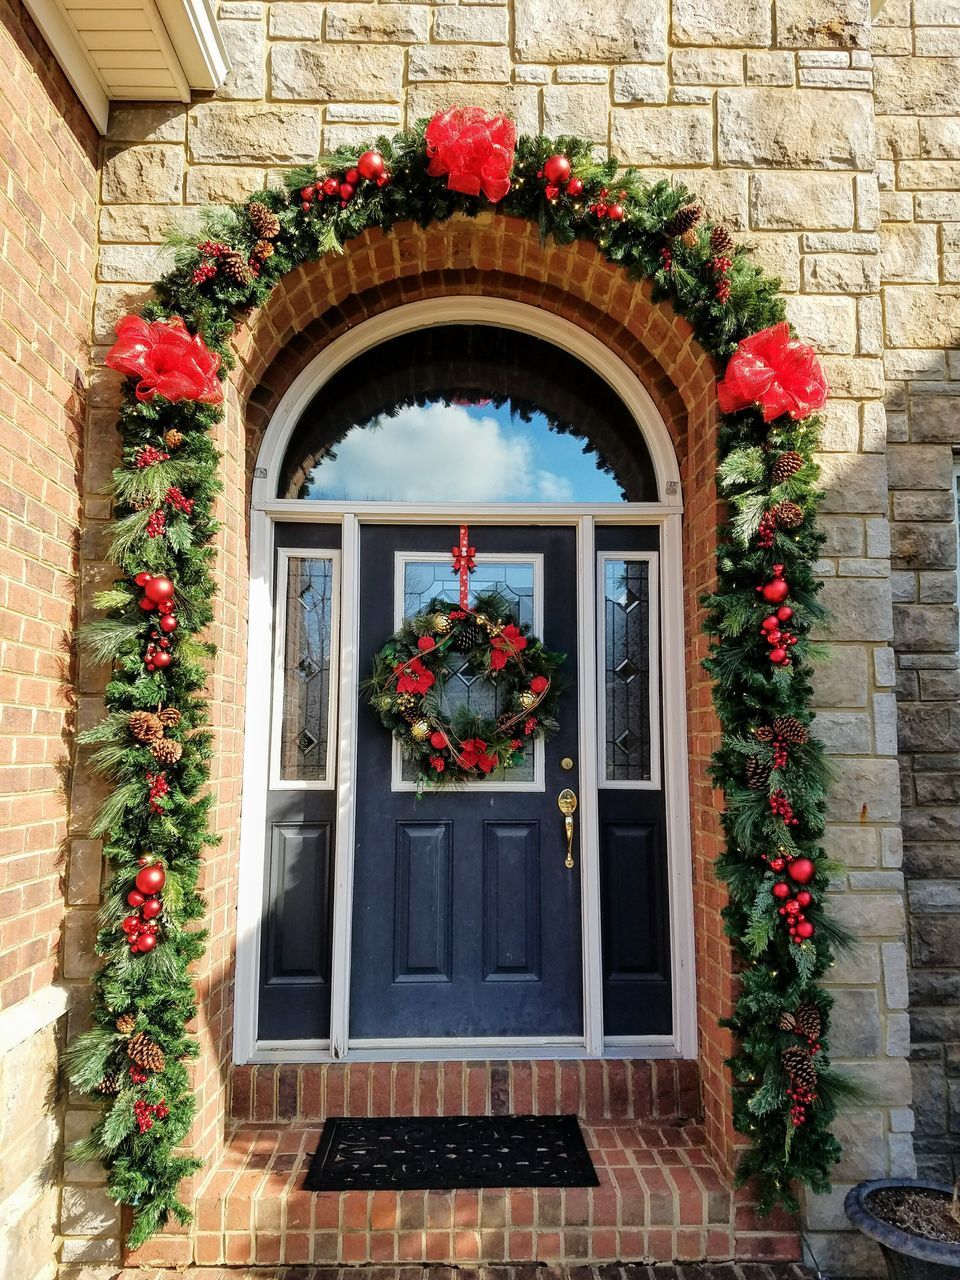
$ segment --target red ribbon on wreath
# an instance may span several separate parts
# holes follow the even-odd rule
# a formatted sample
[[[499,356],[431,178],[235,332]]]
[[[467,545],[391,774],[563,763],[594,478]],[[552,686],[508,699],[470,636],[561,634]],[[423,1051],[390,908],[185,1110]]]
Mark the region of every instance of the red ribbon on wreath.
[[[476,547],[468,545],[468,527],[465,523],[459,527],[459,543],[451,549],[453,560],[453,572],[459,575],[460,582],[459,593],[459,604],[462,609],[468,608],[469,596],[469,575],[476,570]]]
[[[432,177],[447,175],[447,188],[464,194],[476,196],[482,193],[492,203],[496,203],[508,194],[516,147],[516,128],[510,119],[502,115],[490,116],[479,107],[451,108],[435,114],[426,128],[425,139],[427,154],[430,160],[427,172]]]
[[[784,414],[797,420],[823,407],[828,393],[827,380],[813,348],[791,337],[788,324],[783,322],[749,336],[739,343],[727,366],[724,378],[717,385],[720,412],[731,413],[756,405],[761,409],[764,421],[769,422]]]

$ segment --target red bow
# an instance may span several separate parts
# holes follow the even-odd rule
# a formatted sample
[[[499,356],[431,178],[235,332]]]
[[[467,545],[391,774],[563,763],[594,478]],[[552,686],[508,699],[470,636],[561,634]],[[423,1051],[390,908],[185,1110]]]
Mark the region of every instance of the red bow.
[[[828,390],[827,381],[813,348],[790,337],[788,324],[783,322],[752,335],[739,343],[717,388],[719,405],[722,413],[731,413],[757,404],[761,409],[765,423],[786,414],[795,420],[822,408],[826,401]]]
[[[446,175],[448,189],[474,196],[483,193],[492,204],[508,195],[516,145],[516,130],[512,121],[503,115],[489,116],[479,107],[449,109],[435,114],[424,133],[429,162],[427,173],[434,177]]]
[[[200,335],[191,335],[180,317],[148,322],[137,316],[127,315],[116,325],[117,341],[104,359],[109,368],[140,378],[135,393],[139,401],[151,401],[157,394],[170,401],[189,400],[218,405],[223,400],[223,390],[217,375],[221,357],[209,351]]]
[[[465,523],[459,527],[459,544],[451,549],[453,560],[453,571],[459,575],[459,603],[462,610],[467,610],[469,597],[469,574],[475,571],[476,565],[475,561],[476,547],[468,545],[468,527]]]

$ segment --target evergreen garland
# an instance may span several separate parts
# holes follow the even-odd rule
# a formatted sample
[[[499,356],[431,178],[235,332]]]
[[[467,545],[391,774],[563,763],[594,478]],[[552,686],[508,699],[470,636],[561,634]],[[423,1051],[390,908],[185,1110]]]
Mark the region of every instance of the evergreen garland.
[[[106,615],[82,634],[94,657],[113,666],[105,721],[81,740],[95,749],[91,762],[114,786],[90,834],[105,836],[111,876],[96,947],[103,963],[94,979],[93,1028],[73,1041],[68,1062],[72,1082],[102,1103],[99,1123],[71,1154],[106,1164],[110,1195],[134,1210],[128,1245],[136,1247],[173,1216],[189,1220],[177,1186],[199,1163],[180,1151],[195,1112],[186,1063],[198,1050],[185,1029],[197,1010],[188,966],[202,954],[204,903],[196,891],[200,861],[210,837],[208,780],[211,743],[203,691],[211,648],[200,639],[211,620],[218,454],[209,437],[222,412],[218,406],[158,398],[142,404],[127,380],[119,423],[124,459],[114,476],[116,584],[96,600]],[[821,616],[813,567],[820,540],[815,530],[817,422],[779,419],[768,428],[753,408],[722,419],[718,479],[730,515],[720,534],[718,590],[709,599],[710,671],[724,739],[713,763],[713,780],[725,792],[727,849],[716,866],[730,893],[724,923],[742,967],[740,995],[732,1018],[735,1125],[751,1139],[739,1175],[758,1179],[761,1204],[795,1206],[792,1181],[823,1190],[840,1149],[828,1129],[844,1087],[828,1067],[825,1034],[830,1000],[818,984],[842,938],[820,905],[831,869],[822,851],[825,769],[821,747],[801,732],[810,720],[810,626]],[[537,222],[542,237],[563,244],[586,239],[633,280],[651,280],[654,295],[688,320],[701,346],[724,363],[740,340],[784,319],[777,281],[765,277],[725,230],[702,219],[687,190],[594,160],[584,140],[521,137],[504,213]],[[207,215],[204,240],[175,242],[175,267],[157,283],[144,319],[182,318],[222,360],[220,377],[232,366],[230,340],[239,317],[264,303],[277,282],[298,265],[330,255],[367,229],[409,220],[425,226],[489,207],[482,198],[457,194],[427,173],[423,124],[376,143],[388,166],[388,181],[358,181],[345,200],[325,194],[322,180],[334,175],[336,192],[359,152],[343,148],[314,168],[294,170],[281,188],[252,194],[248,203]],[[769,859],[779,851],[814,862],[807,914],[817,941],[791,939],[772,889],[777,877]],[[156,618],[141,611],[138,573],[166,574],[175,586],[178,627],[170,636],[171,665],[150,671],[143,660]],[[134,953],[124,929],[129,893],[144,862],[161,864],[166,874],[153,951]],[[773,666],[759,624],[766,611],[756,589],[770,578],[774,561],[782,565],[794,611],[790,665]],[[568,156],[577,184],[546,187],[542,166],[555,152]],[[155,753],[148,721],[131,720],[131,712],[164,713],[163,739],[180,745]],[[770,728],[777,716],[793,726],[786,738]],[[769,514],[783,503],[793,504],[788,522]],[[816,1026],[814,1042],[801,1029]]]

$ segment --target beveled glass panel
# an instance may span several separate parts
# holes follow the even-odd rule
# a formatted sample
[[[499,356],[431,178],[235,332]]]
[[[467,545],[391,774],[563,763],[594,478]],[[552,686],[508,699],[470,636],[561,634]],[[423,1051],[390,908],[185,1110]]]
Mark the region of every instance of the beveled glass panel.
[[[650,650],[650,568],[648,560],[604,559],[603,565],[604,655],[604,777],[606,781],[629,782],[648,781],[651,777]]]
[[[507,601],[519,622],[534,626],[535,572],[534,561],[480,561],[470,579],[469,603],[472,608],[479,596],[497,593]],[[480,679],[465,655],[451,654],[447,664],[451,671],[441,690],[441,712],[447,719],[464,706],[474,715],[495,720],[507,707],[493,683]],[[459,602],[459,576],[453,572],[449,559],[432,561],[406,561],[403,565],[403,615],[409,618],[427,607],[431,599],[440,598],[453,604]],[[532,748],[527,751],[523,762],[510,770],[506,777],[513,781],[532,781],[534,777],[534,753]],[[401,775],[404,782],[416,780],[416,767],[404,759]]]
[[[282,678],[282,716],[280,738],[280,777],[281,781],[328,782],[329,737],[331,732],[332,650],[334,627],[334,564],[332,558],[291,556],[287,562],[284,645]]]

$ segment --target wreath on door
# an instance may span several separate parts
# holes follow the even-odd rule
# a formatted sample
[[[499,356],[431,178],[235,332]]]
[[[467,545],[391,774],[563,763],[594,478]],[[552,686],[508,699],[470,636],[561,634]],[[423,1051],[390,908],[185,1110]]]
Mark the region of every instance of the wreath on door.
[[[418,785],[436,789],[502,775],[521,764],[531,743],[551,737],[558,727],[556,711],[561,690],[557,674],[566,656],[547,650],[526,624],[520,623],[507,602],[497,595],[479,596],[473,608],[463,608],[435,597],[424,610],[407,619],[376,655],[370,677],[364,685],[369,702],[398,743],[405,758],[416,764]],[[455,674],[454,660],[469,666],[477,679],[495,688],[497,711],[496,717],[478,715],[465,705],[447,714],[443,694],[446,680]]]

